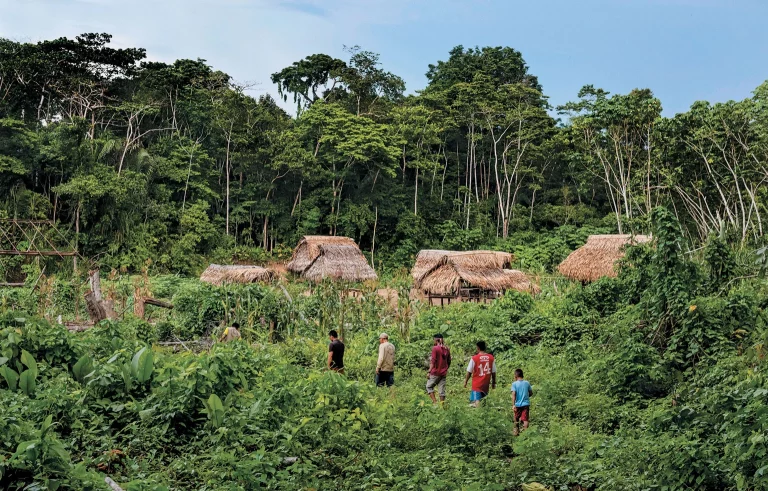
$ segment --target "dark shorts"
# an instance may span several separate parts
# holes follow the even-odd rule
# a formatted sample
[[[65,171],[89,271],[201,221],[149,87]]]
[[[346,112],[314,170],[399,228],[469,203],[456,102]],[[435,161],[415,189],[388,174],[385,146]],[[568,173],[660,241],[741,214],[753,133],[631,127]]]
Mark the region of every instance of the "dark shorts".
[[[529,421],[529,410],[530,406],[523,406],[521,407],[514,407],[514,416],[516,421],[522,421],[526,422]]]
[[[394,372],[381,371],[375,375],[375,381],[376,385],[380,387],[386,385],[388,388],[394,384]]]

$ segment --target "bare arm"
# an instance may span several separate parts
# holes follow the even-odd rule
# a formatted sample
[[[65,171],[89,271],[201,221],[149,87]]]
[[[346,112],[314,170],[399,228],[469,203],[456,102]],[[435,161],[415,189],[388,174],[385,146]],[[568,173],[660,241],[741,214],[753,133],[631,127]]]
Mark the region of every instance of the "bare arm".
[[[330,351],[329,350],[327,361],[327,367],[330,368],[331,368],[332,358],[333,353]]]
[[[382,349],[383,345],[379,345],[379,354],[376,369],[377,374],[380,370],[384,357],[384,350]]]
[[[427,377],[428,379],[431,373],[434,368],[435,364],[435,357],[434,350],[431,352],[430,359],[429,369],[427,373]]]
[[[494,388],[495,390],[496,384],[496,373],[494,372],[491,374],[492,378],[492,388]]]
[[[516,396],[516,391],[512,389],[511,393],[512,401],[512,408],[514,409],[516,408],[515,404]],[[516,425],[518,422],[517,411],[513,411],[513,421]]]
[[[466,388],[469,380],[470,380],[472,374],[470,373],[472,372],[466,372],[464,384],[465,389]]]

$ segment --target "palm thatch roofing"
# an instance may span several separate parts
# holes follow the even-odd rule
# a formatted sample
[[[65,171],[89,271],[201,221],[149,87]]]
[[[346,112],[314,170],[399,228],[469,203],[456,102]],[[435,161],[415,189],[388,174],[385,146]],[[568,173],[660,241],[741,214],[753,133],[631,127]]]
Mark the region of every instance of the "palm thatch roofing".
[[[357,245],[352,242],[352,245],[338,244],[326,244],[318,245],[318,254],[309,266],[303,273],[304,277],[315,282],[319,282],[326,278],[338,281],[359,282],[378,279],[376,273],[367,262]]]
[[[485,251],[483,250],[462,252],[458,251],[434,250],[422,250],[418,254],[414,265],[411,272],[415,286],[419,287],[420,283],[427,273],[433,270],[445,257],[449,256],[453,258],[455,262],[462,264],[473,264],[479,267],[502,269],[510,266],[515,257],[511,254],[497,251]]]
[[[275,273],[268,269],[258,266],[241,265],[231,266],[227,266],[212,264],[202,273],[200,281],[219,286],[223,284],[232,283],[240,283],[244,284],[258,282],[268,282],[275,278]]]
[[[436,295],[459,295],[461,288],[469,287],[492,292],[503,292],[507,290],[514,290],[535,293],[540,291],[539,287],[530,281],[526,275],[520,271],[507,269],[513,259],[512,255],[508,253],[489,251],[452,252],[448,251],[428,251],[423,256],[420,252],[413,274],[415,287],[429,294]],[[432,266],[427,269],[426,262],[432,262]],[[433,262],[438,255],[437,261]]]
[[[620,235],[593,235],[589,237],[585,245],[571,253],[558,267],[560,273],[571,279],[591,282],[603,277],[616,277],[615,262],[625,256],[625,246],[646,243],[652,239],[645,235]]]
[[[343,245],[357,247],[356,243],[352,239],[347,237],[327,236],[303,236],[294,250],[291,260],[285,265],[289,271],[299,275],[303,274],[318,257],[320,254],[320,246],[327,245]]]

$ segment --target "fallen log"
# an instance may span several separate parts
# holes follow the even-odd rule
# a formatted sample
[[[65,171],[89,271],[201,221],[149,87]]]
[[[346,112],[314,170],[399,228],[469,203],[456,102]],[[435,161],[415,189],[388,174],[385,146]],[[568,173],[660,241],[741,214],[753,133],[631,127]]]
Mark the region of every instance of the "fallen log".
[[[20,288],[25,286],[25,283],[8,283],[2,282],[4,283],[0,283],[0,287],[13,288]]]
[[[85,331],[94,327],[94,325],[92,324],[83,324],[79,325],[75,324],[66,324],[65,327],[71,332],[80,332]]]
[[[113,491],[124,491],[118,484],[109,477],[107,475],[104,480],[109,486]]]
[[[160,300],[153,298],[145,298],[144,301],[145,304],[153,305],[159,307],[167,309],[172,309],[175,307],[171,303]]]

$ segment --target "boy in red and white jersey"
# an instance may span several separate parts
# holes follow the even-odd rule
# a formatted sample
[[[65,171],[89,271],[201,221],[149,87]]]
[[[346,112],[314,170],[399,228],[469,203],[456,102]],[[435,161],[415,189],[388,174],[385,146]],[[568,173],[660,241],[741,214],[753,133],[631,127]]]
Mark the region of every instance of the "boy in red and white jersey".
[[[470,378],[472,378],[472,386],[470,394],[470,403],[478,408],[481,400],[489,393],[489,388],[496,389],[496,367],[493,355],[486,353],[486,344],[483,340],[476,343],[477,350],[477,354],[472,357],[467,369],[464,386],[466,388]]]

